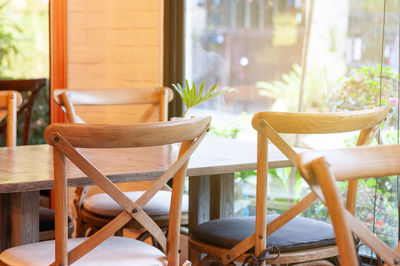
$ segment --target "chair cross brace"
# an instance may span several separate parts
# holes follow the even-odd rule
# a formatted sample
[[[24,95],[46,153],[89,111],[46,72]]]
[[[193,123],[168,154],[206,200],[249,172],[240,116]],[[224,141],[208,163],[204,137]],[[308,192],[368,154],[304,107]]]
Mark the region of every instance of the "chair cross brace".
[[[55,133],[52,137],[54,141],[54,147],[60,151],[85,174],[91,179],[122,207],[123,211],[115,218],[92,236],[68,252],[68,260],[69,264],[73,263],[89,252],[125,225],[133,218],[140,224],[154,237],[161,247],[162,250],[165,254],[167,247],[167,241],[165,235],[155,222],[142,209],[147,203],[173,176],[188,160],[206,134],[205,129],[200,136],[195,140],[191,142],[189,147],[164,173],[153,185],[150,189],[145,192],[139,199],[134,202],[130,199],[102,173],[92,164],[59,133]],[[54,261],[51,265],[55,265]]]
[[[310,192],[295,205],[290,208],[271,222],[267,224],[267,237],[273,233],[286,224],[312,204],[318,199],[316,194],[314,192]],[[270,140],[295,166],[297,165],[296,152],[279,134],[268,122],[263,119],[256,124],[257,131]],[[224,264],[228,264],[250,249],[254,247],[255,245],[256,234],[255,233],[250,236],[236,245],[222,255],[222,260]],[[357,143],[358,146],[368,144],[376,134],[379,129],[380,122],[376,127],[361,130],[360,136]]]
[[[366,245],[372,249],[373,246],[378,256],[383,258],[385,262],[390,262],[389,265],[397,265],[400,263],[400,259],[399,254],[396,253],[396,249],[394,250],[390,249],[383,241],[375,237],[374,235],[365,225],[355,218],[353,214],[344,208],[344,215],[345,215],[351,231]],[[326,205],[326,201],[321,188],[320,183],[325,181],[326,182],[330,182],[335,183],[334,176],[330,168],[326,167],[323,171],[327,171],[325,176],[329,177],[332,180],[326,180],[312,172],[312,174],[306,174],[310,178],[306,179],[308,183],[312,189],[324,204]],[[313,168],[311,166],[314,162],[319,161],[327,166],[328,164],[324,157],[319,157],[321,158],[314,159],[312,163],[307,166],[307,171],[313,171]]]

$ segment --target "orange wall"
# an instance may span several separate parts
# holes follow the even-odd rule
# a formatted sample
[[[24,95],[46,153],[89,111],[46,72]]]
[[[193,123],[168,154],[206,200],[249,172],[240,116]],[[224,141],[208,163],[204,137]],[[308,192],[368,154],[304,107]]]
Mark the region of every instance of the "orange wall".
[[[71,89],[92,88],[117,88],[162,86],[162,55],[163,0],[50,0],[51,46],[51,88],[67,88]],[[52,100],[51,107],[51,121],[65,121],[65,116]]]
[[[116,88],[162,86],[162,30],[163,0],[68,0],[67,12],[68,24],[68,87],[72,89],[89,88]]]

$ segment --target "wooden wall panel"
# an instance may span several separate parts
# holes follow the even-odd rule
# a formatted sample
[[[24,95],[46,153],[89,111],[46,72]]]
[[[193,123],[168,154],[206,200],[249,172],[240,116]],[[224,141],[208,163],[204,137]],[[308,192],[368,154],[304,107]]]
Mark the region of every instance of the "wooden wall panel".
[[[51,0],[49,5],[50,15],[49,14],[50,20],[50,117],[51,123],[58,122],[65,122],[65,117],[62,111],[53,100],[53,93],[54,89],[67,87],[67,48],[67,0]]]

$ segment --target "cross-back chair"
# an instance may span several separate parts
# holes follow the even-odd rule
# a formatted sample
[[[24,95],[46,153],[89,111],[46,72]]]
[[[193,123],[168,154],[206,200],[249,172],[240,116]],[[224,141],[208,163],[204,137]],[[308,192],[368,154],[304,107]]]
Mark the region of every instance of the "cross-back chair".
[[[3,252],[0,256],[0,260],[7,265],[69,265],[76,262],[80,265],[167,265],[178,265],[179,257],[180,212],[187,167],[189,159],[204,137],[210,122],[210,117],[201,117],[179,121],[146,123],[133,125],[54,124],[49,126],[45,132],[45,139],[53,148],[55,191],[56,230],[55,241],[47,241],[11,248]],[[153,184],[138,200],[132,201],[107,177],[80,152],[79,148],[125,148],[146,147],[164,145],[175,143],[182,143],[177,159]],[[67,158],[120,205],[122,210],[118,216],[89,238],[67,239],[68,192],[67,185],[67,171],[66,162]],[[169,228],[168,239],[163,233],[160,227],[144,212],[143,208],[151,199],[173,176],[174,178],[169,219]],[[150,232],[159,244],[160,250],[139,240],[112,235],[133,219],[137,221]],[[134,167],[136,162],[130,162]]]
[[[364,224],[354,217],[354,214],[344,207],[340,194],[335,185],[335,181],[356,181],[363,178],[379,178],[394,175],[400,175],[400,145],[388,145],[386,146],[379,146],[363,147],[307,152],[298,155],[298,167],[303,177],[307,182],[315,194],[327,205],[334,229],[341,262],[342,266],[359,265],[355,240],[352,233],[361,241],[375,252],[378,256],[384,260],[385,265],[400,265],[400,244],[393,250],[368,229]]]
[[[168,104],[173,98],[173,93],[171,89],[164,87],[152,88],[112,89],[59,90],[55,90],[54,95],[55,100],[65,112],[70,123],[83,123],[130,124],[155,121],[167,121],[168,115]],[[107,195],[97,186],[90,186],[92,187],[77,188],[74,206],[77,227],[76,229],[77,235],[90,234],[94,232],[106,224],[121,211],[121,208]],[[145,208],[145,209],[160,226],[167,228],[168,224],[169,203],[171,196],[171,189],[166,185],[163,190],[159,192]],[[133,200],[139,198],[144,191],[150,187],[152,182],[148,181],[134,182],[117,185]],[[183,206],[182,225],[188,224],[188,200],[185,195]],[[142,228],[139,224],[132,223],[130,226],[136,228]],[[145,232],[138,237],[141,239],[145,238],[149,235]]]
[[[278,264],[299,263],[337,256],[337,249],[335,242],[333,228],[328,224],[315,220],[299,217],[300,213],[312,204],[318,197],[311,192],[281,215],[267,215],[268,153],[268,142],[271,141],[295,166],[297,152],[278,134],[282,133],[293,134],[322,134],[348,132],[360,130],[357,145],[366,145],[372,139],[380,125],[385,119],[389,111],[389,107],[379,107],[373,109],[339,113],[297,113],[275,112],[260,112],[253,117],[252,124],[258,134],[256,212],[256,217],[239,217],[214,220],[198,225],[189,238],[189,245],[190,259],[194,265],[201,264],[200,257],[201,253],[209,254],[203,260],[216,260],[221,263],[228,264],[234,261],[255,260],[261,259],[267,263]],[[354,212],[357,187],[357,180],[352,180],[349,185],[347,206],[350,211]],[[278,247],[280,254],[266,256],[267,251],[273,247]]]
[[[129,124],[153,121],[167,121],[168,117],[168,103],[172,101],[173,97],[173,93],[171,89],[166,87],[158,87],[154,88],[141,88],[119,89],[87,89],[71,90],[59,89],[54,91],[54,99],[62,108],[67,115],[69,123],[93,123],[116,124]]]
[[[7,133],[6,131],[7,139],[7,147],[15,147],[17,142],[17,108],[21,105],[22,101],[22,96],[18,92],[14,91],[0,91],[0,122],[5,118],[7,118],[6,124],[7,128]]]
[[[7,147],[16,147],[17,143],[17,115],[18,109],[22,103],[22,98],[21,94],[15,91],[0,91],[0,121],[6,117],[7,119],[6,127],[7,141]],[[40,207],[39,212],[39,239],[42,240],[54,239],[54,211],[50,209],[44,207]],[[69,233],[72,234],[74,228],[72,222],[69,225]]]

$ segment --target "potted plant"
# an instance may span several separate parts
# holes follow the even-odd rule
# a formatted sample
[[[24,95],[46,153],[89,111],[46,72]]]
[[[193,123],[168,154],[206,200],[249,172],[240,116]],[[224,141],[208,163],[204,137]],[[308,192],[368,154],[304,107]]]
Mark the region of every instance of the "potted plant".
[[[202,83],[198,91],[197,91],[195,82],[194,81],[191,88],[187,79],[184,87],[180,84],[172,84],[172,86],[180,96],[182,99],[186,108],[186,109],[182,117],[185,117],[189,109],[199,104],[216,97],[223,94],[232,92],[237,91],[233,88],[226,87],[219,89],[217,89],[218,84],[214,84],[209,90],[205,90],[205,82]]]

